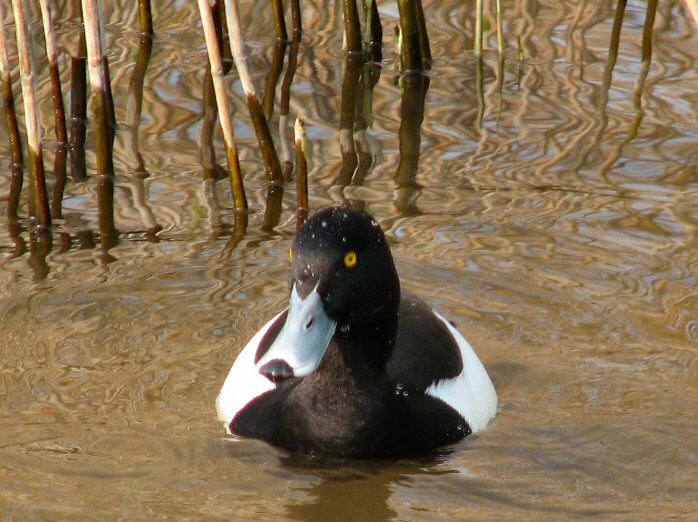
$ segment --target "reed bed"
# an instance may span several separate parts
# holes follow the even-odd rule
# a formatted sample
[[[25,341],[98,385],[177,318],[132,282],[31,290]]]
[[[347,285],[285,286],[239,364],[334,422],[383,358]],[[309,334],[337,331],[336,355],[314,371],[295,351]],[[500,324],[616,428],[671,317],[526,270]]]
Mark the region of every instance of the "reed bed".
[[[202,95],[204,112],[201,139],[203,177],[213,185],[224,171],[216,163],[213,151],[214,126],[217,117],[222,129],[236,221],[236,237],[241,237],[247,225],[248,204],[235,140],[228,74],[232,74],[224,32],[227,28],[235,73],[244,93],[268,180],[264,226],[271,231],[279,222],[285,183],[292,181],[295,168],[298,221],[302,222],[309,211],[307,130],[303,115],[291,126],[291,88],[296,73],[302,34],[302,12],[299,0],[274,0],[270,5],[274,19],[275,47],[261,102],[258,97],[247,60],[236,0],[197,0],[208,54],[210,72],[205,75]],[[114,223],[114,111],[99,0],[80,0],[82,22],[70,66],[70,125],[66,125],[63,89],[58,67],[61,50],[57,46],[53,20],[61,6],[53,0],[40,0],[54,113],[54,129],[57,145],[53,169],[55,180],[51,199],[46,188],[35,85],[36,80],[27,0],[13,0],[27,143],[29,183],[29,214],[43,230],[61,218],[61,202],[66,182],[66,155],[69,151],[72,182],[80,183],[89,179],[85,158],[88,88],[91,101],[90,121],[95,134],[97,189],[100,230],[104,250],[115,244],[119,234]],[[336,182],[340,186],[360,183],[371,167],[371,154],[366,152],[365,132],[372,124],[372,91],[381,73],[383,29],[376,0],[342,0],[346,56],[344,62],[339,120],[342,163]],[[432,62],[427,24],[421,0],[398,0],[400,22],[395,52],[400,64],[396,77],[401,89],[400,160],[394,177],[399,189],[397,208],[404,214],[417,213],[416,201],[420,192],[417,177],[421,140],[420,133],[429,81],[427,74]],[[150,0],[138,0],[138,22],[141,35],[136,63],[130,83],[126,118],[127,146],[133,172],[144,179],[148,174],[138,146],[138,131],[146,76],[156,28]],[[0,72],[13,168],[8,214],[17,221],[20,213],[19,196],[23,183],[22,166],[24,158],[14,104],[5,23],[7,18],[0,3]],[[488,111],[485,89],[485,17],[483,1],[478,0],[472,14],[476,113],[474,119],[476,130],[480,133]],[[640,121],[642,114],[642,91],[651,59],[651,33],[657,2],[651,1],[647,12],[641,69],[632,97]],[[496,31],[498,114],[502,109],[501,100],[504,78],[506,44],[501,0],[494,1],[493,26]],[[600,103],[604,110],[612,77],[626,1],[618,0],[608,59],[604,72]],[[524,74],[529,31],[521,22],[514,32],[518,50],[519,84]],[[278,154],[270,126],[274,113],[277,87],[279,91]],[[144,219],[151,234],[159,231],[155,218]],[[286,18],[290,12],[292,25],[287,29]],[[144,217],[150,213],[141,206]],[[631,130],[626,142],[634,138]]]

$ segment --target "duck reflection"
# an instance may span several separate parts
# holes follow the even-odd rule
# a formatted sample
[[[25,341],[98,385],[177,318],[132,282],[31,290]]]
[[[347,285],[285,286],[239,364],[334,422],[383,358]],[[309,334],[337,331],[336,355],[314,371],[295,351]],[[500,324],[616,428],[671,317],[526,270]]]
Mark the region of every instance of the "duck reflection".
[[[299,478],[306,479],[311,485],[306,492],[308,497],[307,501],[290,500],[286,506],[286,515],[288,519],[306,522],[371,520],[375,522],[395,520],[399,513],[391,507],[391,499],[395,490],[402,483],[420,475],[438,475],[452,473],[452,470],[443,471],[440,466],[450,454],[450,450],[442,450],[433,455],[419,459],[392,461],[364,461],[316,460],[294,455],[281,458],[281,465],[289,469]]]

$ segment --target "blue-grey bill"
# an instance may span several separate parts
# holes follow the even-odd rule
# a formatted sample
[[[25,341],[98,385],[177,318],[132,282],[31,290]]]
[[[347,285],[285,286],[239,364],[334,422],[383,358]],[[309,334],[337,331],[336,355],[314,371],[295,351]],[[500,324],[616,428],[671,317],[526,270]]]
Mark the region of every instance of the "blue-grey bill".
[[[336,322],[328,318],[324,310],[321,298],[317,291],[317,286],[305,299],[301,299],[294,285],[292,290],[288,314],[284,326],[267,352],[257,363],[258,371],[268,363],[272,361],[282,361],[290,367],[294,377],[303,377],[312,373],[319,365],[322,359],[336,328]]]

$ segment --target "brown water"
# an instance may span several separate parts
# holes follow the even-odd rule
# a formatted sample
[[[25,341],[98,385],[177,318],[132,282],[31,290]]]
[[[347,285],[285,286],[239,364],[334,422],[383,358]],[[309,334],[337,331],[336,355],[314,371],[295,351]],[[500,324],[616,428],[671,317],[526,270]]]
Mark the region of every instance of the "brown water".
[[[238,81],[231,75],[240,152],[252,214],[243,239],[232,237],[229,183],[204,181],[201,162],[202,90],[206,58],[195,2],[154,1],[156,38],[145,82],[140,126],[127,125],[129,86],[138,47],[136,10],[127,1],[115,1],[106,24],[117,112],[115,222],[120,234],[118,244],[105,253],[100,244],[95,180],[69,184],[46,259],[24,229],[7,225],[8,166],[0,170],[0,511],[16,520],[192,519],[279,520],[557,520],[591,516],[616,520],[692,518],[698,506],[698,35],[678,1],[661,2],[655,18],[651,64],[642,85],[641,42],[646,4],[629,3],[610,89],[603,84],[615,6],[602,2],[504,2],[507,57],[500,77],[496,51],[486,51],[481,76],[472,52],[472,5],[450,0],[426,2],[434,61],[427,93],[416,180],[408,175],[416,157],[399,168],[399,135],[407,152],[414,152],[418,112],[401,110],[402,89],[395,82],[392,28],[397,12],[395,3],[380,3],[387,36],[381,74],[373,93],[373,127],[355,135],[363,170],[351,184],[343,177],[339,109],[342,96],[341,3],[303,2],[305,31],[291,93],[290,117],[306,116],[311,144],[311,207],[349,201],[365,205],[386,228],[404,285],[420,293],[464,332],[490,371],[501,398],[498,416],[487,430],[430,458],[379,463],[308,464],[256,440],[227,440],[215,417],[214,400],[234,357],[254,331],[286,301],[287,251],[294,228],[294,189],[287,186],[279,225],[265,226],[266,178]],[[260,93],[268,74],[274,45],[271,10],[264,2],[242,2],[251,68]],[[49,173],[53,155],[52,116],[46,81],[40,83]],[[75,52],[74,17],[67,7],[60,15],[61,48]],[[149,177],[138,176],[134,134]],[[7,131],[2,117],[0,156],[8,158]],[[225,159],[219,134],[214,143],[219,163]],[[486,47],[495,48],[494,30],[487,32]],[[271,118],[277,141],[279,107]],[[515,47],[521,36],[523,61]],[[163,227],[156,237],[143,231]]]

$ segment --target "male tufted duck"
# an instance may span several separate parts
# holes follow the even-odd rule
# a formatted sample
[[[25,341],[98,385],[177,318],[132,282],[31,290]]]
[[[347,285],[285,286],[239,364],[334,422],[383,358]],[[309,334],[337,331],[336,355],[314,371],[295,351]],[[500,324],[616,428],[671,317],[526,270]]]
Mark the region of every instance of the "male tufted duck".
[[[304,223],[293,240],[290,306],[270,320],[252,338],[234,362],[217,400],[218,417],[232,434],[262,439],[289,450],[318,455],[367,458],[385,458],[417,455],[482,430],[496,413],[497,396],[488,374],[468,343],[450,323],[413,294],[401,290],[389,247],[379,224],[367,213],[347,207],[333,207],[318,212]]]

